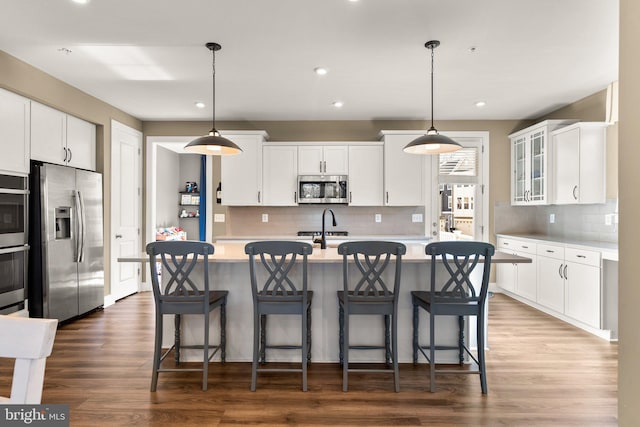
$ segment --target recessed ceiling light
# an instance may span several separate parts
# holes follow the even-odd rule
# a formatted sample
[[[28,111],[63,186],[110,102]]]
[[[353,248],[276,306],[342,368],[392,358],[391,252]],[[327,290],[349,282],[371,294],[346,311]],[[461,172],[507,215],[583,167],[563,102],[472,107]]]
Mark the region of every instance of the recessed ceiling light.
[[[72,52],[72,50],[68,48],[64,47],[60,48],[59,47],[58,51],[67,55],[71,54]]]
[[[360,0],[348,0],[351,2],[357,2]]]
[[[86,4],[91,0],[71,0],[75,3],[80,4]]]
[[[328,71],[326,68],[322,67],[316,67],[315,69],[314,67],[314,72],[318,75],[325,75],[329,72]]]
[[[472,46],[468,48],[468,51],[471,53],[475,53],[477,52],[477,48],[476,46]]]
[[[331,104],[336,108],[340,108],[343,107],[344,103],[341,101],[335,101]]]
[[[203,102],[195,102],[195,106],[200,109],[205,108],[206,104]]]
[[[479,107],[483,107],[486,106],[486,102],[484,101],[477,101],[475,104],[475,106],[481,108]]]

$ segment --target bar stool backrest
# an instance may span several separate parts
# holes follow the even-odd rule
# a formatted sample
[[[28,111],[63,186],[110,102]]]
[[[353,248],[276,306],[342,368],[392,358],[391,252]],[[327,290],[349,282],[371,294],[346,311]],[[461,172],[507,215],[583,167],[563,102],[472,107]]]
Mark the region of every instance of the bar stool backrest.
[[[343,286],[347,301],[359,302],[374,301],[393,301],[399,292],[401,269],[401,257],[407,252],[404,244],[398,242],[376,241],[355,241],[342,243],[338,247],[338,253],[343,255]],[[387,284],[382,276],[394,257],[395,271],[393,283]],[[357,280],[349,280],[349,260],[354,262],[355,266],[360,273]]]
[[[432,303],[453,303],[484,302],[488,291],[491,259],[495,251],[494,246],[488,243],[472,241],[447,241],[430,243],[426,246],[425,253],[431,256],[431,281]],[[484,266],[482,277],[482,283],[479,291],[473,286],[470,276],[478,266]],[[440,284],[443,280],[436,282],[437,263],[442,264],[448,273],[448,277],[440,289],[436,289],[436,283]]]
[[[166,313],[203,313],[208,311],[209,299],[209,290],[208,257],[214,253],[214,246],[208,243],[199,241],[159,241],[149,243],[145,249],[150,258],[150,263],[153,293],[156,303],[162,306],[162,311]],[[201,257],[204,273],[197,278],[202,280],[202,285],[199,287],[192,274]],[[161,275],[165,275],[164,284],[160,282]],[[161,264],[161,274],[157,264]]]
[[[248,243],[245,247],[245,253],[249,255],[251,284],[254,302],[263,301],[299,301],[306,298],[307,288],[307,258],[312,252],[312,247],[309,243],[290,241],[260,241]],[[292,273],[299,255],[302,257],[301,268],[301,274],[294,277]],[[258,284],[259,269],[267,275],[264,283]],[[256,257],[260,262],[256,264]],[[301,277],[297,281],[296,277]]]

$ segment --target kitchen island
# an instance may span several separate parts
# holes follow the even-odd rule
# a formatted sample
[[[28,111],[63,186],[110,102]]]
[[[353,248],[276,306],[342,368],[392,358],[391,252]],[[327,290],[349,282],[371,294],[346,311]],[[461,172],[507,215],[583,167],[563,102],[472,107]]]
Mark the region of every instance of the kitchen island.
[[[210,258],[209,268],[211,289],[229,289],[227,309],[227,360],[244,362],[252,360],[253,311],[249,277],[249,266],[243,243],[215,243],[215,252]],[[337,253],[337,241],[329,241],[327,249],[322,250],[316,246],[308,259],[308,287],[315,292],[312,307],[312,362],[338,362],[338,304],[336,291],[342,288],[342,256]],[[399,363],[412,363],[412,309],[410,291],[415,290],[428,290],[431,258],[425,255],[425,243],[409,243],[403,261],[398,311],[398,341]],[[383,320],[381,316],[357,316],[350,321],[353,341],[362,344],[379,344],[383,342]],[[267,335],[270,342],[300,343],[300,317],[289,316],[281,320],[269,322]],[[187,344],[202,342],[202,317],[185,315],[183,319],[182,341]],[[438,318],[438,344],[457,344],[457,319]],[[267,361],[299,361],[299,352],[273,349],[268,352]],[[384,353],[353,351],[349,358],[353,361],[380,361],[384,359]],[[525,257],[496,252],[493,263],[527,263],[532,261]],[[173,337],[173,322],[168,319],[164,323],[164,338],[163,347],[170,347]],[[211,342],[218,342],[219,316],[214,312],[211,321]],[[428,341],[428,318],[421,309],[421,344]],[[457,351],[446,351],[439,355],[438,362],[457,363]],[[475,341],[475,322],[468,322],[465,335],[473,348]],[[119,262],[149,262],[145,254],[138,257],[120,258]],[[184,351],[185,360],[199,360],[201,355]],[[481,277],[482,270],[478,269],[477,278]],[[487,339],[490,344],[490,331]]]

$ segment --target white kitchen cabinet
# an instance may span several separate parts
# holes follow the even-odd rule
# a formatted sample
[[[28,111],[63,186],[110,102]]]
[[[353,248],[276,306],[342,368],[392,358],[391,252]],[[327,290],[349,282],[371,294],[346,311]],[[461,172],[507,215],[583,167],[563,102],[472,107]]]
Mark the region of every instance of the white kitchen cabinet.
[[[298,151],[297,146],[263,146],[263,188],[264,194],[263,205],[268,206],[297,206],[296,195],[297,189],[297,159]]]
[[[565,314],[577,320],[595,328],[601,328],[601,280],[600,253],[591,251],[568,248],[565,251],[565,261],[566,269],[563,270],[566,282],[565,297]]]
[[[30,100],[0,88],[0,147],[2,150],[2,155],[0,158],[0,170],[4,172],[12,172],[25,174],[29,174],[30,146]]]
[[[384,162],[383,158],[384,154],[382,145],[351,145],[349,148],[349,180],[348,184],[349,190],[349,206],[383,206],[383,168]]]
[[[604,203],[606,188],[606,123],[590,122],[580,122],[552,132],[551,148],[553,163],[552,169],[553,197],[552,203],[558,204],[595,203]]]
[[[603,252],[596,249],[592,250],[571,244],[553,240],[505,236],[500,235],[497,239],[498,250],[512,254],[516,254],[534,259],[536,271],[527,273],[519,269],[528,264],[496,264],[496,283],[507,294],[529,305],[603,338],[609,340],[617,338],[617,323],[613,319],[617,319],[617,283],[605,284],[605,274],[603,268]],[[523,291],[522,281],[527,277],[535,279],[537,285],[535,298]],[[525,245],[527,250],[536,249],[536,255],[519,252]]]
[[[541,244],[537,244],[537,302],[542,305],[560,313],[564,313],[565,286],[564,273],[565,262],[564,255],[564,247],[560,246]]]
[[[426,159],[432,157],[406,153],[402,150],[410,141],[424,134],[390,131],[382,131],[381,135],[384,142],[384,205],[389,206],[423,206],[425,197]]]
[[[566,120],[547,120],[509,135],[511,142],[511,205],[535,205],[548,204],[550,200],[549,170],[551,164],[549,153],[549,140],[551,131],[575,122]]]
[[[96,170],[96,125],[77,118],[73,116],[67,115],[67,144],[68,158],[67,162],[68,166],[91,170]]]
[[[348,166],[348,145],[300,145],[298,148],[298,175],[348,175],[349,171]]]
[[[512,239],[499,238],[497,243],[500,251],[502,251],[531,259],[532,263],[508,264],[504,265],[497,272],[497,284],[502,288],[512,292],[522,297],[535,302],[537,297],[537,265],[536,244],[531,242]],[[510,266],[512,271],[507,270]]]
[[[262,189],[262,164],[263,144],[267,137],[266,131],[255,131],[237,132],[229,131],[220,133],[239,146],[243,151],[236,155],[221,157],[221,172],[222,194],[221,204],[228,206],[255,206],[263,204]]]
[[[35,160],[76,167],[89,170],[95,170],[96,162],[96,130],[95,125],[41,104],[31,101],[31,158]]]

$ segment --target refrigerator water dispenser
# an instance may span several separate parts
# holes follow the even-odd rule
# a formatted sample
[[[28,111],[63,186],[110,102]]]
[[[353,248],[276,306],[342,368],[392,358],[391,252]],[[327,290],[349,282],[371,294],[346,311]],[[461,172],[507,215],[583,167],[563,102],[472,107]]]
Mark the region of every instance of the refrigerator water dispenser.
[[[59,207],[55,209],[55,240],[64,239],[71,239],[71,207]]]

